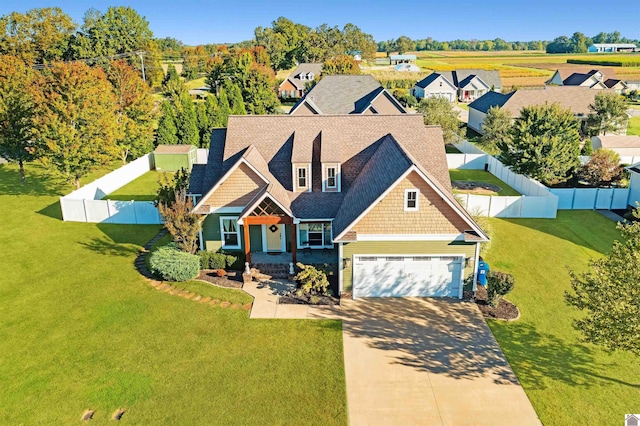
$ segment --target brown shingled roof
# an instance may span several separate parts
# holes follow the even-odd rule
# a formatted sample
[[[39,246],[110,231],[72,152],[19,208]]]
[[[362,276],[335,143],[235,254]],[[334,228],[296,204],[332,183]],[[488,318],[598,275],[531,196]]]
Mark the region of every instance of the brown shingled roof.
[[[571,86],[545,86],[545,89],[521,89],[514,92],[501,108],[511,113],[512,117],[519,117],[521,108],[536,105],[558,103],[564,108],[570,109],[574,115],[581,115],[586,116],[590,113],[589,105],[594,103],[596,94],[608,91],[609,90],[593,90],[587,87]]]

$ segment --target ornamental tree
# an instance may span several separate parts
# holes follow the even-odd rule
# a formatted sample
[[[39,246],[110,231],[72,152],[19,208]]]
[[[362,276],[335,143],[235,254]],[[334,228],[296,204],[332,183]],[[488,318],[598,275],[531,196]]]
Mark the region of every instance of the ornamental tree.
[[[43,165],[51,171],[64,177],[80,188],[80,179],[96,169],[104,166],[117,156],[118,149],[115,142],[121,137],[116,112],[116,100],[109,82],[102,68],[96,67],[92,68],[82,63],[53,63],[37,95],[36,135],[39,152]]]
[[[587,272],[581,273],[570,271],[572,292],[565,292],[565,300],[568,305],[582,311],[585,315],[573,322],[573,326],[581,333],[583,341],[600,345],[609,351],[624,350],[640,356],[640,285],[640,222],[636,221],[629,224],[617,224],[624,240],[614,242],[611,252],[600,259],[591,261]],[[637,208],[634,212],[635,218],[640,219],[640,213]]]
[[[34,89],[37,85],[37,77],[30,67],[26,66],[22,60],[12,56],[2,56],[0,60],[0,156],[12,162],[17,162],[19,166],[22,184],[26,183],[24,164],[36,158],[36,150],[34,142],[34,117],[35,113],[34,94]]]
[[[174,241],[180,249],[188,253],[194,254],[198,248],[197,243],[198,235],[202,227],[202,224],[206,216],[192,212],[193,208],[192,198],[186,195],[186,189],[175,190],[175,200],[171,203],[161,203],[157,206],[161,215],[166,228],[172,236]]]
[[[620,164],[620,158],[619,154],[611,150],[605,149],[598,149],[591,155],[589,160],[585,165],[581,167],[578,173],[579,177],[591,185],[598,187],[603,186],[610,186],[619,182],[623,179],[625,174],[624,169]]]
[[[482,142],[492,147],[496,146],[498,142],[506,140],[510,138],[510,135],[513,124],[513,120],[509,112],[496,106],[489,109],[482,125],[482,129],[484,133],[482,136]]]
[[[524,107],[521,111],[512,128],[511,137],[496,144],[501,152],[499,158],[503,163],[511,168],[514,172],[527,175],[548,185],[552,185],[568,180],[571,176],[572,171],[579,166],[580,143],[579,124],[569,109],[563,109],[558,103]]]

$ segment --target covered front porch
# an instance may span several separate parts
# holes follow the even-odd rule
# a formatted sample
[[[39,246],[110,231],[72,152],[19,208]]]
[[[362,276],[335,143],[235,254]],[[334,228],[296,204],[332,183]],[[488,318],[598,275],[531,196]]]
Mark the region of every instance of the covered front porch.
[[[296,258],[294,262],[293,253],[289,252],[283,252],[279,253],[275,252],[266,252],[256,251],[250,253],[250,262],[255,263],[272,263],[280,263],[285,264],[299,262],[306,264],[333,264],[338,262],[338,251],[336,248],[328,249],[314,249],[304,248],[302,249],[297,249]]]

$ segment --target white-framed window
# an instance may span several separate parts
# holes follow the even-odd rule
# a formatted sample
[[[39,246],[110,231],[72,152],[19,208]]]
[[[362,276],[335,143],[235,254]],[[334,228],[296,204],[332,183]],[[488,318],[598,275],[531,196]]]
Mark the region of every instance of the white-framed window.
[[[319,248],[330,247],[332,246],[331,237],[331,222],[314,222],[312,223],[302,223],[298,226],[299,238],[299,246],[302,248]]]
[[[240,228],[237,222],[238,218],[236,217],[220,217],[220,226],[221,232],[222,248],[227,249],[241,249],[240,238]]]
[[[304,167],[300,167],[298,168],[297,169],[297,184],[298,188],[307,188],[307,169]]]
[[[310,71],[307,75],[308,79],[310,80],[314,80],[314,74],[311,72]]]
[[[419,210],[419,190],[415,189],[406,189],[404,195],[404,211],[415,211]]]
[[[329,167],[326,169],[327,175],[327,179],[326,184],[327,188],[336,188],[337,186],[336,173],[336,168],[334,167]]]
[[[299,79],[302,80],[306,80],[306,74],[302,73],[299,75]]]

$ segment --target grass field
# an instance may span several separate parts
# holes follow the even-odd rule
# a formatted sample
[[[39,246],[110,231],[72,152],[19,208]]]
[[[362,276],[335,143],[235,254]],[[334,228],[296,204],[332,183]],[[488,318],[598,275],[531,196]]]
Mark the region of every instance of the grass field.
[[[564,291],[570,288],[567,266],[580,272],[586,268],[589,259],[598,257],[610,250],[613,240],[620,238],[613,222],[592,211],[559,211],[557,220],[535,219],[521,219],[511,220],[491,219],[494,230],[492,247],[486,258],[493,270],[512,272],[516,279],[515,290],[508,296],[521,310],[521,319],[509,323],[488,321],[492,330],[543,423],[548,426],[583,424],[614,425],[621,424],[625,414],[637,410],[640,399],[640,358],[626,353],[608,353],[592,345],[578,343],[579,333],[572,328],[571,321],[579,316],[575,310],[566,306],[563,300]]]
[[[485,182],[499,186],[501,190],[497,192],[487,193],[481,195],[515,196],[519,196],[521,194],[504,182],[489,172],[482,170],[449,169],[450,177],[452,181],[472,181]],[[453,193],[466,193],[467,191],[454,190]]]
[[[629,119],[628,127],[627,130],[627,134],[630,135],[636,135],[640,136],[640,116],[634,116]]]
[[[308,424],[310,418],[317,424],[347,424],[341,326],[339,321],[249,320],[246,311],[210,307],[154,290],[137,273],[132,262],[143,244],[154,236],[160,227],[147,225],[117,225],[62,222],[58,198],[73,189],[61,181],[46,177],[39,167],[28,164],[27,171],[28,185],[21,186],[16,166],[0,165],[0,243],[2,247],[0,294],[0,424],[75,424],[86,409],[97,410],[92,423],[107,424],[112,413],[120,406],[126,410],[123,421],[133,424]],[[232,297],[239,296],[238,290],[215,289]]]
[[[152,201],[155,199],[159,185],[158,180],[161,173],[156,171],[150,171],[115,191],[102,198],[106,199],[128,201],[132,200],[139,201]]]

